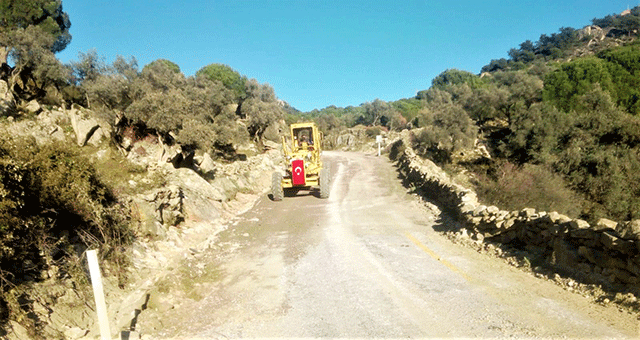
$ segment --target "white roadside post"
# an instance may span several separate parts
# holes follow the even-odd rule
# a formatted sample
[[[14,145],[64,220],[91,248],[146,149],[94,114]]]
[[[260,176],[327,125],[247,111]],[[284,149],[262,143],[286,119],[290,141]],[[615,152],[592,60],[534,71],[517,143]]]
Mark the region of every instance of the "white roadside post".
[[[108,321],[107,310],[103,288],[102,280],[96,250],[88,250],[86,253],[87,257],[95,301],[101,337],[101,340],[111,340],[111,335]]]
[[[378,135],[376,136],[376,140],[378,147],[378,156],[382,155],[381,154],[381,144],[383,140],[382,139],[382,135]]]

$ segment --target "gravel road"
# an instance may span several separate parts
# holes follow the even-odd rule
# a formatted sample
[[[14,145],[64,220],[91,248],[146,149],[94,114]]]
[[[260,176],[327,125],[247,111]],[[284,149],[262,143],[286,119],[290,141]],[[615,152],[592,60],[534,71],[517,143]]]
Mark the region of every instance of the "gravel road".
[[[185,259],[182,266],[162,281],[152,304],[139,317],[136,328],[144,337],[155,338],[201,339],[247,337],[434,338],[633,338],[639,335],[637,318],[613,307],[593,304],[583,297],[509,266],[500,260],[482,255],[468,248],[454,244],[434,231],[448,220],[437,208],[420,203],[403,188],[391,163],[386,158],[358,153],[324,152],[325,162],[331,165],[333,182],[330,199],[320,200],[317,193],[302,192],[275,203],[265,196],[249,211],[232,221],[215,246]]]

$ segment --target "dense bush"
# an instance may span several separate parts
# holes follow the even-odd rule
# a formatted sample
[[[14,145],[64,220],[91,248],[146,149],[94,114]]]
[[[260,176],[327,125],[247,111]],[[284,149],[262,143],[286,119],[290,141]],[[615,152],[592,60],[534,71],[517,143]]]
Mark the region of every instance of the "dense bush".
[[[81,268],[74,268],[74,263],[79,265],[83,250],[89,247],[101,249],[100,253],[117,267],[126,265],[127,259],[123,247],[131,243],[133,236],[128,225],[126,209],[116,201],[109,188],[100,181],[93,166],[75,150],[72,145],[57,143],[39,147],[33,140],[10,137],[3,132],[0,142],[0,284],[4,292],[23,283],[42,279],[41,272],[54,263],[60,268],[59,275],[65,276],[83,272]],[[122,280],[125,272],[116,270]]]
[[[248,141],[251,135],[259,144],[266,128],[283,118],[283,107],[270,86],[241,76],[226,65],[213,64],[203,68],[193,77],[185,77],[175,63],[161,58],[147,65],[138,73],[136,60],[117,59],[112,65],[102,65],[99,59],[90,53],[82,56],[87,60],[75,64],[76,74],[84,74],[86,68],[100,71],[95,76],[83,78],[80,84],[86,91],[88,102],[93,109],[101,113],[107,121],[114,122],[116,131],[121,131],[124,125],[136,125],[141,130],[156,134],[169,143],[180,143],[184,150],[199,149],[225,158],[233,156],[237,147]]]
[[[451,157],[455,152],[473,147],[478,131],[474,123],[468,116],[461,106],[451,103],[432,104],[420,113],[419,117],[420,125],[424,127],[416,133],[412,133],[412,146],[418,154],[432,159],[438,163],[446,163],[451,161]]]
[[[522,166],[518,166],[512,163],[506,162],[498,168],[493,176],[480,176],[476,190],[481,201],[488,202],[506,210],[520,210],[526,207],[534,208],[539,211],[555,211],[572,216],[578,216],[582,212],[581,200],[575,192],[569,189],[562,177],[556,174],[550,169],[542,165],[526,164]]]

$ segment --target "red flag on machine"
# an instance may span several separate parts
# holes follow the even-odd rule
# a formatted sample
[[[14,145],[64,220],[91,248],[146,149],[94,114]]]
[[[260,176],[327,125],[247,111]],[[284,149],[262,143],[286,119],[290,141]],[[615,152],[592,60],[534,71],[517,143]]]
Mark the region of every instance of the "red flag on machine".
[[[305,185],[306,183],[305,172],[304,164],[304,160],[300,159],[296,159],[292,161],[292,181],[293,185]]]

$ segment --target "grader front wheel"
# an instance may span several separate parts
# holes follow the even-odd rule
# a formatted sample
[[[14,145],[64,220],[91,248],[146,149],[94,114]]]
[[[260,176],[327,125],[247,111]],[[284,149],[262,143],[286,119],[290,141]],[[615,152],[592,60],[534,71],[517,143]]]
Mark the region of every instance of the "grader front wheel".
[[[272,185],[271,189],[272,197],[273,201],[280,201],[283,199],[284,195],[284,191],[282,185],[282,174],[275,171],[272,175]]]

